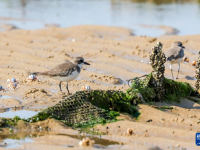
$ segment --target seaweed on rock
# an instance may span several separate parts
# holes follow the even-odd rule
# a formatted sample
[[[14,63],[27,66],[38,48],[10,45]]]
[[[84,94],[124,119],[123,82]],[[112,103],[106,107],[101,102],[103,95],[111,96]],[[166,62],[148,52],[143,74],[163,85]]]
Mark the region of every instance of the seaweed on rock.
[[[136,101],[139,102],[143,103],[144,102],[148,103],[153,102],[157,102],[162,101],[159,97],[157,88],[154,83],[154,79],[152,76],[152,74],[150,74],[146,76],[145,79],[137,78],[134,80],[133,81],[131,86],[127,91],[127,95]],[[195,95],[195,89],[193,89],[189,83],[185,82],[180,82],[165,78],[164,77],[163,83],[163,87],[164,91],[162,95],[162,99],[165,101],[170,102],[174,101],[175,102],[180,102],[180,98],[192,95]]]
[[[185,83],[172,80],[168,79],[164,77],[165,68],[164,63],[166,62],[166,58],[164,53],[162,51],[162,43],[158,42],[157,45],[152,48],[152,53],[150,56],[150,61],[153,71],[148,75],[134,78],[131,86],[130,87],[127,91],[127,95],[135,101],[138,102],[145,102],[149,103],[151,102],[166,101],[170,102],[172,101],[179,102],[181,97],[183,97],[196,94],[195,90],[193,89],[189,83]]]

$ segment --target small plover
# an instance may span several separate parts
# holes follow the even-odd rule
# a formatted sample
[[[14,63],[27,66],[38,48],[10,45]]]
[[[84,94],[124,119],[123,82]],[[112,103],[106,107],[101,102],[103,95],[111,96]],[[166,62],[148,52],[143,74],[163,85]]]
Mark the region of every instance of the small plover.
[[[35,72],[31,74],[36,75],[42,75],[47,76],[60,81],[59,87],[61,92],[62,92],[61,85],[62,82],[67,82],[66,88],[68,92],[69,93],[70,93],[68,87],[68,82],[73,80],[77,78],[81,71],[82,66],[83,64],[87,65],[91,65],[89,63],[85,62],[83,58],[81,57],[76,57],[73,63],[69,61],[66,62],[62,64],[58,65],[52,69],[48,71],[42,72]]]
[[[168,53],[167,60],[168,62],[169,60],[171,72],[172,73],[172,77],[174,80],[172,69],[172,64],[177,64],[177,62],[179,66],[178,71],[177,78],[175,79],[178,79],[178,77],[180,69],[180,63],[182,60],[184,56],[184,48],[185,48],[180,41],[176,41],[172,44],[171,48]]]

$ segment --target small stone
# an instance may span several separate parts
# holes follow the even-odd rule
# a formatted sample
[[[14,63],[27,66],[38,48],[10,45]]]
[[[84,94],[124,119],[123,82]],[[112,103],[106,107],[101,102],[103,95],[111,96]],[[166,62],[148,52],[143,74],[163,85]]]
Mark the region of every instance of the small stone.
[[[154,120],[150,119],[145,122],[152,122]]]
[[[195,59],[192,63],[193,66],[196,66],[196,61]]]
[[[132,135],[134,133],[133,130],[133,129],[128,128],[126,133],[128,134],[126,135]]]
[[[176,147],[180,147],[180,144],[176,144],[175,148]]]
[[[83,137],[82,141],[79,142],[79,146],[92,146],[94,143],[94,141],[89,139],[88,137],[84,138]]]
[[[74,147],[74,145],[68,145],[68,147]]]

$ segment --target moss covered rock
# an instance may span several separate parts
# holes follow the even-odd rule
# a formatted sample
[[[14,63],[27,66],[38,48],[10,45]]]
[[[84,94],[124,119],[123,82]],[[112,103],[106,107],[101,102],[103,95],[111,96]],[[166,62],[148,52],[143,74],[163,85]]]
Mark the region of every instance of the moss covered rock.
[[[146,103],[153,102],[157,102],[162,100],[158,98],[159,92],[158,88],[157,90],[156,81],[155,83],[153,76],[152,78],[152,74],[148,74],[144,79],[139,78],[135,78],[132,83],[130,88],[127,91],[127,95],[133,99],[134,99],[139,103],[148,102]],[[176,102],[180,102],[180,98],[183,97],[192,95],[196,95],[196,93],[195,89],[193,89],[189,83],[184,82],[180,82],[165,78],[164,78],[163,82],[164,90],[163,96],[163,100],[170,102],[174,101]]]

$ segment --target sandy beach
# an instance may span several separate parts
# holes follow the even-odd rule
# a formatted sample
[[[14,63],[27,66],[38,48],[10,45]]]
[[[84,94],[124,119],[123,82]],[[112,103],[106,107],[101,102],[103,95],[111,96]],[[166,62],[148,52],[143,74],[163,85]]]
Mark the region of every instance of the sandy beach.
[[[189,63],[182,62],[178,81],[187,82],[194,86],[195,82],[194,77],[195,73],[195,69],[191,62],[197,59],[198,50],[200,50],[200,35],[189,35],[185,36],[173,35],[165,35],[156,38],[143,36],[134,36],[134,31],[127,28],[103,26],[94,26],[86,25],[84,26],[75,26],[67,28],[51,27],[45,29],[35,30],[24,30],[16,29],[8,31],[0,32],[0,83],[6,90],[6,92],[0,92],[0,110],[4,111],[8,108],[31,110],[39,111],[55,104],[62,100],[63,94],[59,92],[59,82],[50,78],[39,76],[37,81],[27,81],[28,72],[35,72],[46,71],[68,60],[70,61],[77,56],[81,56],[92,65],[84,66],[79,77],[75,80],[69,83],[69,90],[73,93],[80,90],[82,86],[89,85],[91,89],[112,90],[120,90],[125,92],[129,87],[127,84],[127,80],[132,78],[141,76],[150,73],[152,69],[149,63],[149,54],[151,54],[151,47],[155,46],[157,41],[163,43],[163,52],[167,53],[174,41],[181,41],[185,47],[185,56],[189,58]],[[141,115],[137,121],[127,114],[121,114],[119,118],[124,119],[118,122],[95,126],[94,129],[100,132],[107,132],[107,135],[102,135],[102,139],[118,142],[120,144],[105,148],[110,149],[177,149],[182,149],[193,150],[198,148],[195,144],[195,136],[196,132],[200,132],[199,122],[200,116],[200,104],[190,101],[187,99],[182,99],[181,103],[162,104],[156,102],[156,105],[172,106],[174,109],[165,111],[161,111],[144,104],[138,105]],[[78,144],[79,140],[74,138],[60,135],[50,134],[36,138],[32,143],[27,143],[17,149],[71,149],[62,145],[72,144],[76,149],[82,149]],[[49,120],[44,123],[39,122],[39,126],[48,126],[55,133],[64,133],[72,135],[81,134],[76,130],[71,129],[54,120]],[[19,82],[17,90],[11,90],[7,89],[8,81],[6,80],[15,77]],[[165,63],[165,77],[172,78],[169,63]],[[134,129],[134,134],[130,136],[124,134],[128,128]],[[174,74],[177,75],[178,65],[173,65]],[[66,83],[62,83],[62,88],[67,95]],[[92,149],[99,149],[96,147],[89,147]],[[148,122],[151,118],[152,122]],[[0,149],[5,149],[1,146]]]

